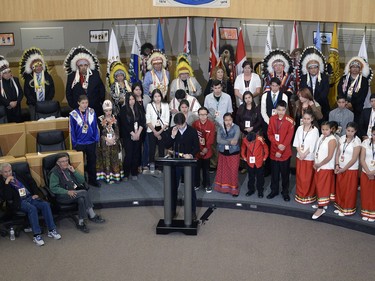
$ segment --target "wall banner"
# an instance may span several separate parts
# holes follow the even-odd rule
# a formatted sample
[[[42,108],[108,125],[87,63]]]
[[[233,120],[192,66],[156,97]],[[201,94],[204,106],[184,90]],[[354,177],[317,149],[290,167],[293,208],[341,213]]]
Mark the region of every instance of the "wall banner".
[[[153,4],[154,6],[163,7],[183,7],[202,8],[226,8],[230,7],[230,0],[153,0]]]

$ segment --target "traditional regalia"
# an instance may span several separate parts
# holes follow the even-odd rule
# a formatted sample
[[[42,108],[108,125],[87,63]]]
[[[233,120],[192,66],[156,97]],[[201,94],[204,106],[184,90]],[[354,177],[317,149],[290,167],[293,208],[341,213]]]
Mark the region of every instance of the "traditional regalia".
[[[48,67],[44,60],[43,55],[40,49],[33,46],[32,48],[25,50],[22,56],[19,69],[20,75],[24,81],[24,92],[30,112],[30,116],[32,120],[35,118],[35,107],[38,102],[51,101],[54,97],[55,91],[54,82],[51,76],[48,72]]]
[[[149,70],[145,75],[144,79],[143,84],[144,93],[150,95],[154,89],[159,89],[162,93],[164,99],[166,99],[166,95],[167,95],[170,76],[167,67],[168,63],[166,55],[160,50],[154,49],[150,54],[147,60],[147,69]],[[154,66],[161,63],[161,68],[157,70]]]
[[[126,93],[131,93],[131,86],[129,80],[130,77],[128,72],[124,65],[120,61],[116,61],[111,64],[110,69],[108,76],[108,82],[110,89],[110,93],[113,103],[113,114],[116,115],[120,112],[120,108],[124,105]],[[123,81],[119,81],[117,76],[121,74],[125,77]]]
[[[202,92],[202,88],[194,76],[194,73],[186,54],[180,54],[177,59],[177,63],[175,73],[175,78],[172,82],[170,88],[170,99],[174,99],[175,93],[178,89],[183,89],[186,93],[188,95],[196,97],[200,96]],[[183,77],[182,78],[183,74],[187,74],[187,77]]]
[[[308,88],[312,94],[315,100],[318,102],[322,109],[323,116],[324,116],[323,120],[328,120],[328,116],[330,110],[328,98],[329,90],[329,78],[326,71],[327,69],[327,65],[326,60],[323,54],[314,46],[311,46],[304,49],[299,63],[300,69],[300,89],[304,88]],[[313,68],[318,68],[317,73],[313,73]]]
[[[64,67],[67,75],[66,96],[69,106],[74,109],[78,107],[78,97],[81,95],[87,95],[89,102],[89,106],[95,110],[96,114],[102,115],[102,104],[105,98],[105,88],[99,73],[99,62],[96,56],[89,51],[88,49],[81,45],[77,47],[73,47],[65,59],[64,63]],[[88,66],[86,73],[80,73],[79,69],[79,65],[83,65],[85,64],[89,65]]]

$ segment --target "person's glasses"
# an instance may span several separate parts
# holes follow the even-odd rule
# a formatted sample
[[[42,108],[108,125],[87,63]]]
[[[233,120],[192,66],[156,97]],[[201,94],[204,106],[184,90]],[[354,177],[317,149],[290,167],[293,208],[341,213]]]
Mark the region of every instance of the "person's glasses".
[[[200,116],[205,116],[209,114],[207,114],[197,114]]]

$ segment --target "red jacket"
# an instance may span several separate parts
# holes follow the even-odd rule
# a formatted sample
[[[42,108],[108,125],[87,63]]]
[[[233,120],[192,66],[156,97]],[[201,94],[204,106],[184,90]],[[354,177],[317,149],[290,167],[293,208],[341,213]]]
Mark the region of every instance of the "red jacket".
[[[203,159],[207,159],[211,157],[213,152],[212,151],[212,145],[214,144],[215,136],[215,124],[211,121],[207,119],[207,121],[203,124],[198,120],[197,119],[194,123],[193,121],[192,127],[197,130],[200,146],[200,152],[196,154],[196,158]],[[204,149],[202,148],[207,148],[208,152],[204,155],[203,155],[199,153]]]
[[[254,168],[254,164],[257,168],[260,168],[263,164],[263,160],[264,162],[267,158],[269,154],[269,150],[267,145],[264,140],[262,136],[257,136],[255,140],[250,142],[251,141],[248,141],[246,137],[242,139],[241,152],[241,156],[246,162],[249,167]],[[255,165],[254,163],[250,163],[250,157],[255,157]]]
[[[292,141],[294,133],[294,120],[289,116],[285,115],[281,121],[278,116],[279,115],[275,115],[270,118],[267,134],[269,139],[271,143],[270,150],[270,159],[278,161],[284,161],[291,157],[292,153]],[[283,151],[278,148],[279,143],[285,146],[285,148]],[[276,154],[278,151],[281,155],[281,157],[277,159]],[[276,135],[279,135],[279,140],[276,139]]]

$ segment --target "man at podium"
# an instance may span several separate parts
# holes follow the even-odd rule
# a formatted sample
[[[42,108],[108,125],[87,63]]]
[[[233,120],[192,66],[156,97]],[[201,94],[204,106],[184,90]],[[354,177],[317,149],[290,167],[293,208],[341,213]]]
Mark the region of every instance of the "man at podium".
[[[198,135],[197,131],[186,123],[186,119],[183,113],[179,112],[174,116],[173,120],[176,125],[169,129],[167,136],[165,140],[165,147],[170,148],[170,152],[176,157],[191,159],[200,151]],[[177,193],[181,177],[183,176],[184,168],[182,167],[176,167],[175,181],[173,182],[172,191],[172,214],[174,218],[176,215]],[[196,194],[194,188],[192,188],[192,219],[196,221]],[[192,183],[194,178],[194,171],[192,177]]]

